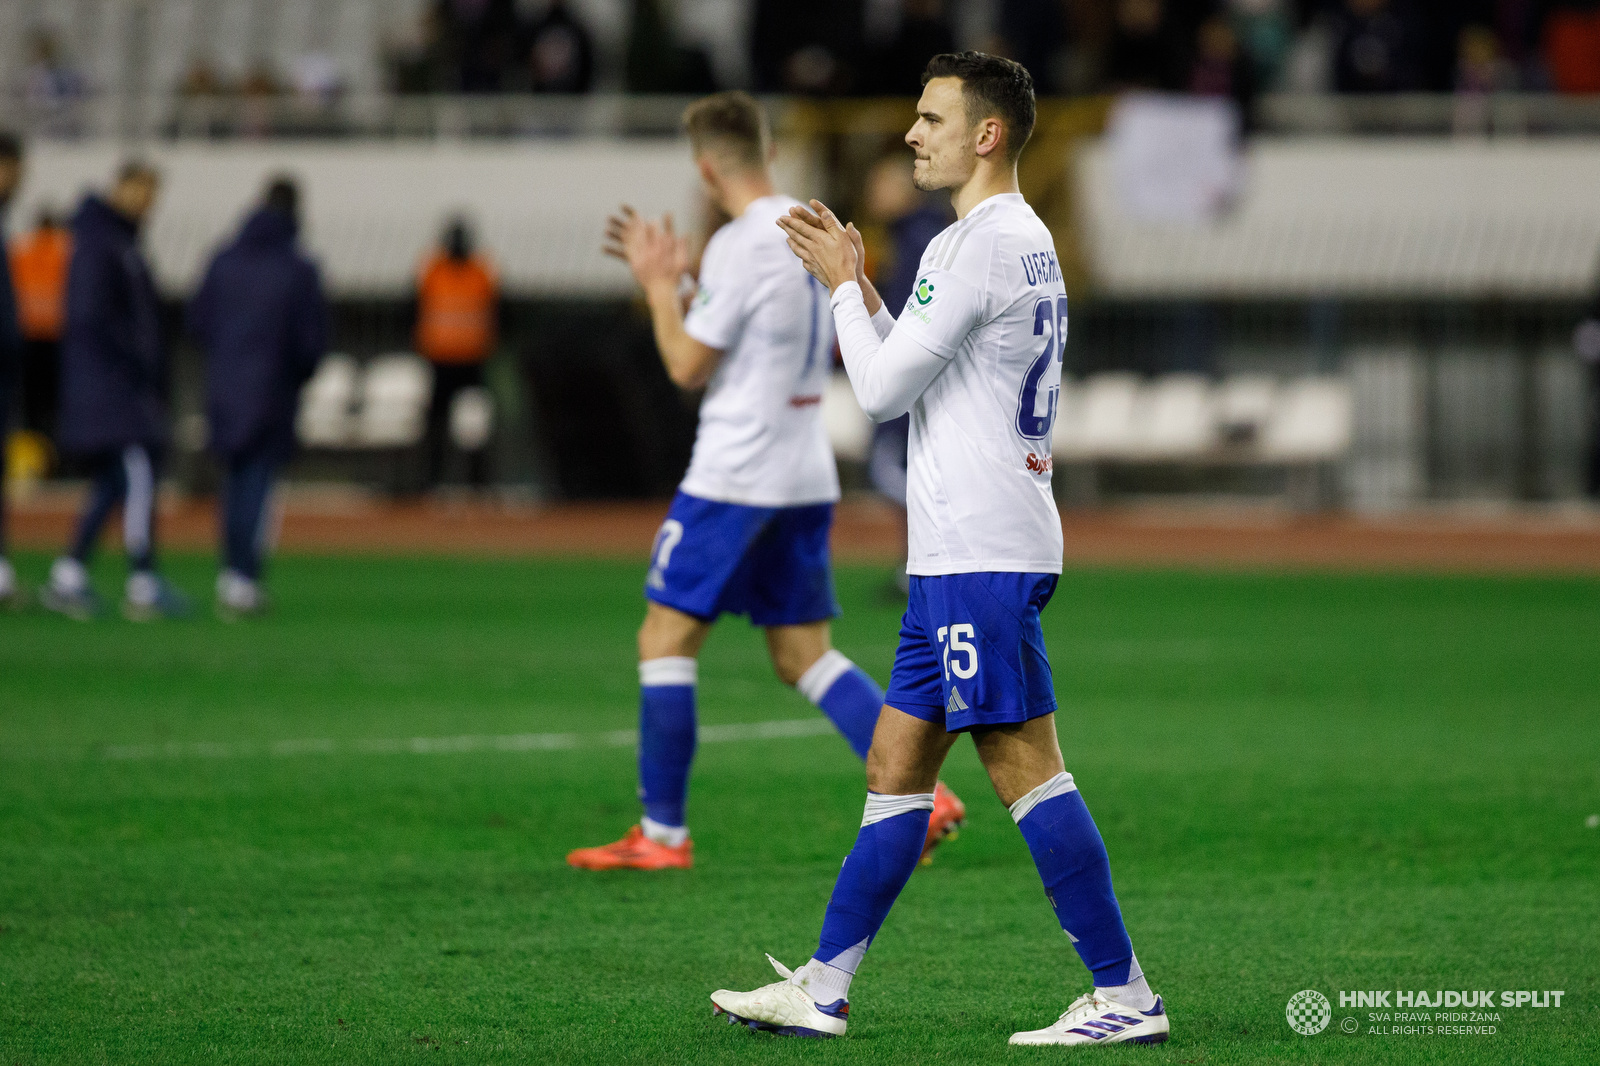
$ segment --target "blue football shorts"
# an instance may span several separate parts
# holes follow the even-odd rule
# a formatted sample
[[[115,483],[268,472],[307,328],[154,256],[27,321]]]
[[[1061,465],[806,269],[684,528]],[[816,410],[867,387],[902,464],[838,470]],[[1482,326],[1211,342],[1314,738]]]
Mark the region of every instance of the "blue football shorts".
[[[981,572],[934,576],[911,576],[907,607],[885,704],[926,721],[943,724],[948,732],[1019,723],[1054,711],[1057,707],[1041,624],[1041,612],[1056,590],[1058,574]]]
[[[656,538],[645,588],[646,598],[708,622],[723,613],[744,614],[757,626],[800,625],[833,618],[839,614],[831,575],[830,540],[833,505],[828,503],[790,507],[759,507],[706,500],[678,491]]]

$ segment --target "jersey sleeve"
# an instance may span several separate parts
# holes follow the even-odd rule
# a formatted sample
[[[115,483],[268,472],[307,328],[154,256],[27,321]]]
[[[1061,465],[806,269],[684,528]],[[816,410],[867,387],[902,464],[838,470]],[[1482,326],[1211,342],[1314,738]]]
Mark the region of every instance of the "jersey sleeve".
[[[958,229],[947,242],[949,250],[938,246],[924,263],[916,284],[902,312],[895,321],[895,333],[903,333],[926,349],[946,359],[953,357],[973,329],[988,319],[990,269],[993,241],[985,234],[965,234]]]
[[[689,336],[710,348],[726,351],[733,347],[744,325],[750,294],[756,280],[753,271],[742,269],[727,246],[710,248],[704,259],[699,283],[684,322],[685,331]],[[727,232],[726,226],[718,237]]]

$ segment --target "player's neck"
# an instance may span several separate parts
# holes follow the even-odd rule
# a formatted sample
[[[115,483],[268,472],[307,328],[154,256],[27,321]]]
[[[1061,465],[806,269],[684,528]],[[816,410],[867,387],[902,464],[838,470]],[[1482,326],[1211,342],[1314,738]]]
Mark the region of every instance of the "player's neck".
[[[965,218],[970,211],[985,200],[995,195],[1020,193],[1015,164],[998,167],[992,167],[981,164],[965,184],[955,189],[952,195],[952,205],[958,220]]]
[[[775,194],[776,189],[770,174],[762,171],[729,176],[722,179],[721,207],[731,218],[737,218],[755,201]]]

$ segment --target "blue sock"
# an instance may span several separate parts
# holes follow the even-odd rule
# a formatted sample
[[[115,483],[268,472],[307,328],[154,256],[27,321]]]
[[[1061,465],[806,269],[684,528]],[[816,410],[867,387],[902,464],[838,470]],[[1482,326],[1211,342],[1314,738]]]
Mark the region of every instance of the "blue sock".
[[[864,760],[870,748],[873,735],[884,700],[884,692],[867,674],[837,650],[830,650],[808,669],[796,683],[796,688],[821,710],[836,726],[858,756]]]
[[[924,845],[934,798],[932,793],[896,796],[868,793],[862,826],[853,848],[844,863],[827,906],[818,949],[807,969],[807,978],[815,977],[820,989],[837,998],[847,998],[850,979],[917,864]]]
[[[647,817],[662,826],[681,827],[685,824],[685,806],[689,773],[696,745],[695,687],[697,675],[696,659],[685,657],[666,657],[640,662],[639,792]]]
[[[1125,986],[1137,979],[1132,947],[1113,891],[1108,856],[1102,839],[1069,773],[1061,773],[1014,803],[1010,809],[1030,849],[1053,909],[1085,965],[1093,974],[1096,988]]]

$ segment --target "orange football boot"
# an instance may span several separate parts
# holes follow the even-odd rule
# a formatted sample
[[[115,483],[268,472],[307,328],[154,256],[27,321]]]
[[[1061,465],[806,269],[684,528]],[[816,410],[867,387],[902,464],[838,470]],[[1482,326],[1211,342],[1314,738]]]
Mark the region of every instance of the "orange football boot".
[[[964,823],[966,811],[964,804],[948,786],[939,780],[936,785],[933,808],[931,812],[927,837],[919,862],[924,865],[931,863],[934,849],[944,840],[957,838],[959,829]]]
[[[603,846],[574,850],[567,855],[567,863],[576,868],[594,870],[627,869],[654,870],[692,867],[692,841],[687,839],[681,845],[674,847],[652,840],[644,835],[642,827],[636,824],[619,841]]]

